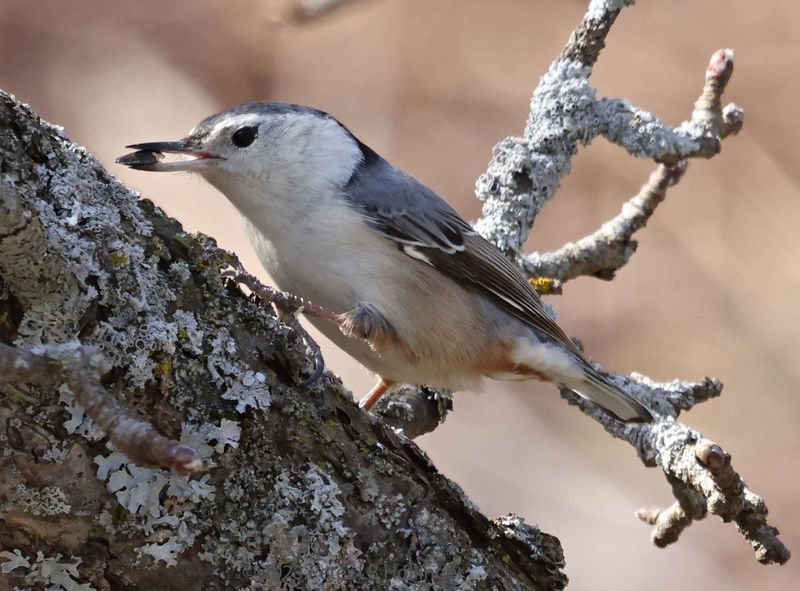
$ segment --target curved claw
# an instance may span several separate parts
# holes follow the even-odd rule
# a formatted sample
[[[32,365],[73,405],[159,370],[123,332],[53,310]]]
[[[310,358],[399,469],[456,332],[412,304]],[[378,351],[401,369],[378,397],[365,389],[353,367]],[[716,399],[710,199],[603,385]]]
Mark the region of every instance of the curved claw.
[[[325,370],[325,363],[319,346],[298,323],[296,328],[300,329],[302,337],[306,345],[311,352],[314,364],[314,368],[310,376],[301,382],[301,386],[307,386],[312,384],[319,380]]]

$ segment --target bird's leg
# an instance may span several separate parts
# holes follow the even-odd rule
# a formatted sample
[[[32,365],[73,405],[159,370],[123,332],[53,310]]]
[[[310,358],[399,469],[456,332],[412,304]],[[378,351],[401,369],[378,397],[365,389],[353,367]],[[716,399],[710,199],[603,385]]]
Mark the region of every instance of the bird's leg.
[[[369,411],[371,408],[378,400],[393,384],[393,382],[387,381],[382,378],[378,382],[359,402],[359,408]]]
[[[364,339],[378,353],[399,342],[396,332],[387,319],[376,309],[368,304],[361,303],[353,310],[344,314],[337,314],[296,295],[266,286],[255,277],[244,270],[235,256],[232,264],[233,270],[222,271],[222,276],[247,287],[261,300],[275,305],[281,321],[295,329],[306,343],[314,358],[315,368],[307,383],[316,381],[325,369],[319,346],[302,327],[297,321],[295,314],[301,313],[326,319],[338,324],[341,331],[347,336]],[[377,385],[364,400],[367,400],[373,391],[377,392],[371,406],[385,389],[377,391]]]
[[[222,271],[222,277],[230,279],[236,283],[247,286],[254,294],[264,301],[275,304],[283,315],[288,312],[301,312],[308,315],[324,318],[340,324],[339,315],[296,295],[266,286],[252,275],[242,270]]]
[[[347,336],[364,339],[369,343],[373,350],[379,353],[385,350],[390,346],[397,344],[399,340],[395,330],[383,314],[369,304],[359,303],[354,310],[338,316],[338,320],[341,332]]]

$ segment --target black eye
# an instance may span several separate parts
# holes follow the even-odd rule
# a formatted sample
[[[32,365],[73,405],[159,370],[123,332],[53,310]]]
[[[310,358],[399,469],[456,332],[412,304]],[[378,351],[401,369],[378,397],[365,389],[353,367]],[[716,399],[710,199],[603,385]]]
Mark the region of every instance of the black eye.
[[[258,133],[258,127],[256,126],[241,127],[232,134],[232,141],[234,145],[240,148],[244,148],[251,145],[257,137]]]

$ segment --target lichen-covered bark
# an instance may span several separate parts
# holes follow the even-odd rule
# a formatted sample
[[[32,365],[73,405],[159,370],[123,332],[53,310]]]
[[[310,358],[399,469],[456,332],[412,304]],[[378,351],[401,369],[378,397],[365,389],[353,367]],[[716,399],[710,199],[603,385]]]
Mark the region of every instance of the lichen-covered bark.
[[[220,277],[231,259],[206,236],[185,234],[177,223],[121,185],[84,151],[7,94],[0,94],[0,340],[7,345],[44,356],[79,343],[96,347],[113,367],[89,366],[110,396],[165,435],[197,450],[207,472],[192,478],[137,464],[109,446],[104,433],[85,416],[68,385],[45,375],[0,385],[0,589],[60,585],[66,589],[561,589],[566,583],[559,541],[510,515],[492,522],[471,505],[457,486],[443,477],[412,442],[358,409],[340,383],[329,373],[311,385],[302,384],[313,368],[302,338],[276,319],[272,311]]]

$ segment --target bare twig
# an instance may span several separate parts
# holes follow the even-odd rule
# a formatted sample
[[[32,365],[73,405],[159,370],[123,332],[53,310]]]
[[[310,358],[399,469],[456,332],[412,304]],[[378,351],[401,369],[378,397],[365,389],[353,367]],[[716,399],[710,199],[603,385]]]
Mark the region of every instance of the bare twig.
[[[197,452],[193,448],[162,435],[148,422],[134,418],[102,387],[95,374],[109,369],[107,362],[101,353],[94,348],[77,344],[55,346],[38,346],[31,352],[0,343],[0,382],[22,382],[52,384],[57,381],[63,381],[67,383],[77,402],[91,419],[106,433],[111,441],[120,451],[138,464],[161,466],[180,474],[195,474],[202,471],[202,462]]]
[[[637,244],[632,235],[644,226],[659,204],[665,199],[667,189],[678,182],[687,168],[687,162],[683,161],[674,166],[659,165],[635,197],[625,203],[620,214],[606,223],[593,233],[574,243],[569,243],[556,250],[542,254],[534,253],[522,257],[521,264],[527,275],[537,278],[544,277],[562,283],[579,276],[592,276],[608,280],[612,279],[618,269],[625,265],[636,250]]]
[[[651,536],[651,540],[654,545],[662,548],[676,541],[684,529],[690,525],[692,521],[704,518],[707,514],[705,498],[693,489],[680,482],[673,482],[673,493],[678,500],[666,508],[652,507],[639,509],[636,513],[637,517],[644,522],[654,526]]]

